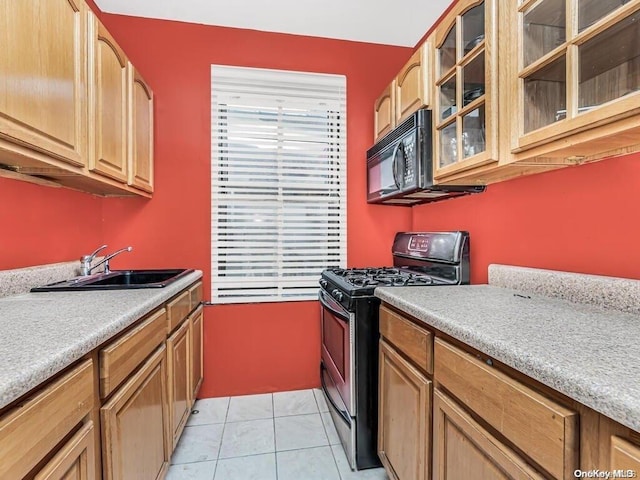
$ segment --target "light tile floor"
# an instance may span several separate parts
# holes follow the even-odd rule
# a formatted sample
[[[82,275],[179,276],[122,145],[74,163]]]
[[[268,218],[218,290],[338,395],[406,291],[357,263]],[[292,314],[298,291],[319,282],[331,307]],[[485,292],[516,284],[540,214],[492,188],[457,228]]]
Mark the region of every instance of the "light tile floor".
[[[167,480],[389,480],[383,469],[373,469],[356,472],[351,471],[322,394],[319,390],[302,390],[291,392],[198,400],[195,405],[184,432],[171,460]]]

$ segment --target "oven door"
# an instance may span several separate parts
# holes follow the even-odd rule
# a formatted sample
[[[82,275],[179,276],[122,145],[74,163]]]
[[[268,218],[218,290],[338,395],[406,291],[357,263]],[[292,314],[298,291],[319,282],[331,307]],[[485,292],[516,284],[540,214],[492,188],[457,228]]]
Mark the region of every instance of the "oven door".
[[[327,391],[328,396],[337,394],[340,398],[334,398],[332,403],[338,405],[343,404],[346,408],[348,417],[356,417],[353,384],[355,378],[353,370],[354,346],[354,314],[348,311],[331,297],[325,290],[321,289],[319,295],[321,310],[321,324],[322,334],[321,354],[322,362],[335,387]]]

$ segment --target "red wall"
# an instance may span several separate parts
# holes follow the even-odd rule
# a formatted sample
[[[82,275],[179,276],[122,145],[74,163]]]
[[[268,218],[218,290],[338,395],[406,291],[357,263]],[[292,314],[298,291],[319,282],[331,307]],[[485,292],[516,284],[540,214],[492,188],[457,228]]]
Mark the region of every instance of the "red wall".
[[[104,199],[104,239],[115,246],[132,244],[136,250],[129,258],[120,257],[120,266],[147,267],[183,266],[202,269],[205,273],[205,295],[209,296],[210,264],[210,64],[222,64],[342,74],[347,75],[348,197],[348,260],[350,265],[373,265],[390,262],[390,244],[395,232],[411,226],[411,210],[366,205],[365,152],[372,142],[374,99],[410,55],[411,49],[341,41],[101,14],[103,21],[154,90],[156,122],[156,193],[152,200]],[[319,310],[316,302],[254,304],[207,307],[205,318],[205,381],[200,394],[205,397],[316,387],[319,381]]]
[[[46,187],[8,179],[0,178],[0,257],[0,270],[73,260],[78,259],[83,254],[91,253],[102,242],[102,198],[61,188]]]
[[[486,192],[478,195],[414,207],[413,228],[417,230],[437,230],[460,229],[469,230],[471,241],[472,283],[486,283],[488,264],[497,263],[640,279],[640,251],[637,247],[640,226],[638,210],[640,206],[640,153],[623,157],[607,159],[601,162],[568,168],[491,185]]]

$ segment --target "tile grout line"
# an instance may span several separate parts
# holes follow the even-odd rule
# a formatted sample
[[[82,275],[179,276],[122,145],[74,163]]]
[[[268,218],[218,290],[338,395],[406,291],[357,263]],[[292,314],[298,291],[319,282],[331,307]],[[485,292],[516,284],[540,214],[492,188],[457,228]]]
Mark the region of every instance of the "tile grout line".
[[[225,416],[221,433],[220,442],[218,453],[216,457],[216,463],[214,469],[212,480],[215,480],[215,478],[220,460],[220,456],[222,448],[222,444],[227,421],[228,414],[230,407],[231,400],[231,396],[228,397],[227,407],[225,412]]]
[[[272,415],[273,413],[272,419],[274,439],[274,452],[275,470],[275,474],[276,480],[278,480],[278,462],[276,438],[275,417],[275,402],[274,395],[275,394],[271,393],[272,407]]]

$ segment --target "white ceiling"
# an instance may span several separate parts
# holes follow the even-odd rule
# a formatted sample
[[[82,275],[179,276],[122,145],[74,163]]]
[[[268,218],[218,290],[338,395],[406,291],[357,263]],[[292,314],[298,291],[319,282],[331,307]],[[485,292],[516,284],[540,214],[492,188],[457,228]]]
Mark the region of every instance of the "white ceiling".
[[[103,12],[143,17],[172,20],[202,24],[241,28],[375,43],[410,47],[414,46],[453,0],[271,0],[267,1],[257,0],[94,0]]]

